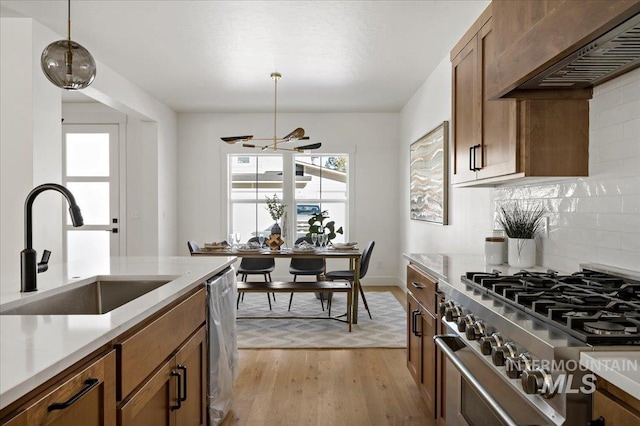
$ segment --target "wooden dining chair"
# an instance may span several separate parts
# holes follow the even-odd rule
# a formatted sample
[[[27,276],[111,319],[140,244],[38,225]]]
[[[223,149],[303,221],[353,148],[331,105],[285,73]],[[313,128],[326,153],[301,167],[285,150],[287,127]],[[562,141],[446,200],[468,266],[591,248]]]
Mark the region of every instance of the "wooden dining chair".
[[[320,276],[325,272],[325,263],[324,259],[318,258],[313,259],[311,258],[292,258],[290,262],[289,272],[293,275],[293,280],[295,283],[298,275],[307,276],[316,276],[316,280],[320,280]],[[311,237],[301,237],[296,240],[295,243],[297,245],[303,242],[313,244]],[[291,306],[294,293],[292,291],[290,298],[288,309],[290,311]],[[320,300],[323,312],[324,310],[323,295],[321,292]]]
[[[243,257],[237,271],[236,275],[240,276],[242,281],[246,281],[248,275],[263,275],[266,282],[271,282],[271,272],[273,272],[275,268],[275,259],[271,257],[257,258],[253,258]],[[275,299],[275,293],[267,293],[270,311],[272,309],[271,300],[271,296]],[[248,240],[248,243],[259,242],[259,237],[253,237]],[[242,299],[238,293],[237,307]],[[245,296],[243,292],[241,296]]]
[[[354,284],[355,270],[339,270],[337,271],[330,271],[325,274],[326,278],[331,281],[336,280],[346,280],[350,281],[353,287]],[[359,277],[360,279],[364,278],[368,270],[369,263],[375,243],[374,241],[370,241],[365,248],[360,263],[360,273]],[[365,295],[360,284],[359,291],[365,307],[371,320],[372,318]]]

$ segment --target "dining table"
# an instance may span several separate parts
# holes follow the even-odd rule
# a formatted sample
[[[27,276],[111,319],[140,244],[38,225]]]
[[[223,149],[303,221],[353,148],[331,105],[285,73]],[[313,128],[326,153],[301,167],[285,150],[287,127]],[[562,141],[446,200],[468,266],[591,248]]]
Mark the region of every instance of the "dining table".
[[[230,256],[254,258],[259,258],[270,257],[276,259],[306,258],[337,259],[342,259],[349,260],[349,269],[354,271],[354,279],[351,290],[352,294],[352,323],[357,325],[358,315],[358,301],[360,281],[360,265],[363,252],[359,248],[337,249],[331,247],[325,248],[319,248],[311,252],[306,251],[304,252],[295,251],[290,248],[281,248],[277,250],[266,248],[258,250],[243,250],[239,248],[232,247],[220,249],[221,248],[212,248],[202,247],[190,253],[193,256]]]

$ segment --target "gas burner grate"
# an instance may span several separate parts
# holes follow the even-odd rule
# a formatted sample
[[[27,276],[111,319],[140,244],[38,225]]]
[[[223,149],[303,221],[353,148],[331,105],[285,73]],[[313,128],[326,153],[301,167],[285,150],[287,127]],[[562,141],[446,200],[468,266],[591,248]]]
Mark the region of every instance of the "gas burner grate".
[[[619,277],[597,272],[585,271],[568,275],[558,275],[556,271],[539,272],[521,271],[512,275],[503,275],[495,270],[491,272],[469,272],[462,277],[463,281],[475,288],[479,289],[556,327],[589,344],[640,344],[640,283],[628,281]],[[614,331],[609,333],[594,326],[584,325],[588,323],[612,323]]]

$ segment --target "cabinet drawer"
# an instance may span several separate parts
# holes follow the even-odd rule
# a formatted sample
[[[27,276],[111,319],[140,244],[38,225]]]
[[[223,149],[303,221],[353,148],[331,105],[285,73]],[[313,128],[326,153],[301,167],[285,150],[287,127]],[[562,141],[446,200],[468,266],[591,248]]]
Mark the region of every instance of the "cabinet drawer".
[[[58,386],[40,398],[34,398],[22,413],[5,424],[8,426],[37,425],[89,425],[115,426],[116,422],[115,387],[115,355],[112,351]]]
[[[436,297],[437,285],[437,281],[433,278],[425,274],[412,265],[407,265],[407,288],[416,299],[419,302],[435,317],[437,316],[437,302]]]
[[[205,322],[206,315],[205,306],[205,289],[202,289],[132,336],[121,342],[116,344],[121,379],[118,386],[118,399],[122,400],[132,391],[163,362],[199,327]]]

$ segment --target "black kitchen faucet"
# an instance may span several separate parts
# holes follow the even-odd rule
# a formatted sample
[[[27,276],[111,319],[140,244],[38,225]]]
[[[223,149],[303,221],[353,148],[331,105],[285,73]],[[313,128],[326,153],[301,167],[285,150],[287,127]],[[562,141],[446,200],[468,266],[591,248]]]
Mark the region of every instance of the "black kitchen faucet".
[[[35,199],[39,194],[47,190],[54,190],[60,192],[67,200],[73,226],[78,227],[83,226],[83,217],[73,195],[68,189],[61,185],[53,183],[47,183],[35,187],[27,196],[25,203],[24,212],[25,248],[21,253],[21,292],[31,292],[37,290],[37,273],[46,271],[48,267],[48,262],[51,252],[47,250],[44,250],[41,262],[37,263],[37,253],[32,246],[32,206]]]

